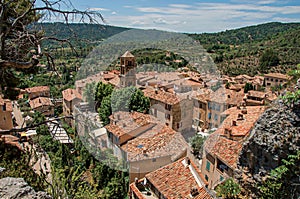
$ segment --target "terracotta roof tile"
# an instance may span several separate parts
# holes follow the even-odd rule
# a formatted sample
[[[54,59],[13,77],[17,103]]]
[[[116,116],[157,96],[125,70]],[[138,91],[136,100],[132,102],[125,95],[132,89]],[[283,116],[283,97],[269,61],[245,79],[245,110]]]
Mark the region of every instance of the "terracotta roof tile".
[[[54,106],[50,99],[51,98],[43,97],[39,97],[37,98],[36,98],[32,100],[30,100],[30,107],[33,109],[43,106]]]
[[[27,88],[24,90],[28,93],[43,92],[50,92],[50,90],[49,86],[38,86],[34,87]]]
[[[251,96],[259,98],[265,98],[266,93],[259,91],[250,90],[249,92],[248,90],[248,96]]]
[[[210,153],[215,155],[229,166],[235,169],[239,153],[242,148],[243,140],[249,133],[262,113],[265,111],[266,107],[262,106],[247,106],[245,110],[247,109],[247,114],[242,114],[243,108],[239,109],[237,107],[233,107],[223,112],[223,114],[228,115],[228,116],[223,122],[220,128],[217,129],[212,135],[208,137],[207,141],[205,143],[205,150]],[[243,116],[243,119],[238,120],[238,115]],[[241,139],[235,139],[235,137],[239,137]],[[233,121],[235,121],[235,125],[233,125]]]
[[[220,103],[230,104],[232,105],[236,105],[242,102],[244,95],[244,93],[242,92],[237,92],[233,90],[227,89],[223,87],[221,87],[216,91],[211,94],[209,98],[210,98],[209,101]]]
[[[76,98],[81,100],[82,98],[82,96],[74,89],[69,88],[63,91],[62,92],[63,98],[68,101],[72,101],[72,100],[76,99]]]
[[[160,90],[161,89],[156,90],[152,88],[147,88],[143,90],[145,96],[155,100],[160,101],[167,104],[174,105],[180,102],[180,98],[175,94],[167,92]]]
[[[127,51],[120,57],[134,57],[134,55],[132,55],[132,53],[128,51]]]
[[[265,77],[278,78],[287,80],[290,79],[289,76],[285,75],[286,74],[276,73],[269,73],[264,75]]]
[[[169,199],[186,198],[190,198],[191,189],[195,187],[198,191],[198,195],[193,198],[200,199],[208,199],[212,198],[206,190],[202,186],[200,187],[191,171],[191,168],[194,167],[193,164],[188,165],[184,165],[184,157],[175,162],[165,166],[161,168],[146,175],[146,179],[149,180],[151,184],[155,186],[155,187],[164,197]],[[200,177],[202,182],[205,181],[202,174],[198,172],[200,170],[196,170],[196,171]]]
[[[155,117],[148,115],[136,112],[128,113],[130,112],[117,112],[110,116],[111,121],[109,125],[105,126],[108,131],[117,137],[119,141],[118,145],[122,148],[123,151],[127,152],[127,156],[129,161],[133,161],[158,157],[165,156],[171,156],[171,159],[175,159],[180,155],[185,153],[187,146],[182,135],[159,121]]]

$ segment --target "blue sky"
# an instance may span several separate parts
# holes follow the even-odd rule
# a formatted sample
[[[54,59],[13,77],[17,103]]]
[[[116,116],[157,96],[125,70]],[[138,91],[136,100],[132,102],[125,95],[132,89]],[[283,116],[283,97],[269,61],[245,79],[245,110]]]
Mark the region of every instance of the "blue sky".
[[[300,0],[215,0],[211,1],[189,0],[159,0],[72,0],[72,4],[78,9],[85,10],[97,10],[104,16],[106,24],[118,26],[150,29],[153,28],[163,30],[181,32],[214,32],[251,25],[274,21],[285,22],[300,22]]]

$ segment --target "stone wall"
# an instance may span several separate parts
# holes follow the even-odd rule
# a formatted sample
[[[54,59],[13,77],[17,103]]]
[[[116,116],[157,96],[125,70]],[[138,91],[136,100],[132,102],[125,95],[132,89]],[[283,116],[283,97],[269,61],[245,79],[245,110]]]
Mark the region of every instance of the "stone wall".
[[[289,154],[295,154],[296,151],[300,149],[300,116],[299,109],[293,110],[290,109],[281,104],[276,104],[275,106],[267,110],[260,118],[257,122],[248,139],[244,144],[238,162],[238,168],[235,172],[235,177],[240,183],[245,190],[250,192],[253,198],[258,197],[254,195],[258,192],[257,186],[266,178],[270,171],[280,165],[283,159],[286,159]]]
[[[40,199],[50,199],[53,197],[49,196],[46,192],[40,192],[42,191],[37,192],[25,182],[23,178],[15,178],[8,177],[0,179],[0,198],[11,199],[35,199],[33,198]]]

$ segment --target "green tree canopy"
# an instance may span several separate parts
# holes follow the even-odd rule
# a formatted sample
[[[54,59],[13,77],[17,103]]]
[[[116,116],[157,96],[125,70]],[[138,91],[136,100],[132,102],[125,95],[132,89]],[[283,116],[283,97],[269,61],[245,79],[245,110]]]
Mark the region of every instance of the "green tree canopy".
[[[237,197],[240,194],[241,190],[238,184],[231,178],[230,178],[216,188],[217,194],[220,197],[228,199],[232,199]]]
[[[97,106],[96,108],[99,108],[104,97],[111,95],[111,94],[113,91],[113,86],[110,84],[106,84],[100,81],[96,86],[95,97],[95,99]]]
[[[271,171],[270,176],[265,180],[261,186],[259,186],[260,193],[262,198],[271,198],[269,199],[285,198],[298,199],[300,196],[299,182],[300,180],[299,178],[300,174],[300,151],[298,151],[294,154],[289,155],[287,160],[282,160],[282,165],[278,167]]]
[[[280,60],[278,56],[277,52],[275,52],[275,51],[271,49],[267,49],[261,56],[259,62],[260,60],[260,68],[261,72],[267,72],[270,68],[272,66],[277,66],[279,64]]]

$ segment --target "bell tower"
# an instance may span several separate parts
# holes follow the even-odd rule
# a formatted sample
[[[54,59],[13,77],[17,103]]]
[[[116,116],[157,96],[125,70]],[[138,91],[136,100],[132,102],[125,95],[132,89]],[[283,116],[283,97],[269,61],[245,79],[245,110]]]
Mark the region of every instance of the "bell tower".
[[[136,66],[135,57],[128,51],[127,51],[121,56],[120,61],[121,68],[120,71],[120,87],[124,87],[135,86],[136,84]]]

